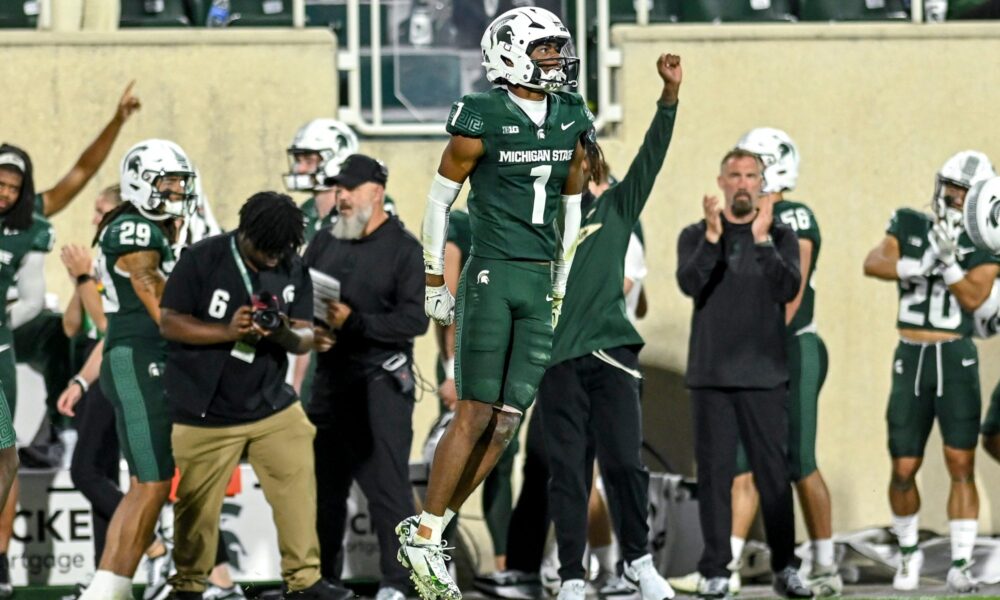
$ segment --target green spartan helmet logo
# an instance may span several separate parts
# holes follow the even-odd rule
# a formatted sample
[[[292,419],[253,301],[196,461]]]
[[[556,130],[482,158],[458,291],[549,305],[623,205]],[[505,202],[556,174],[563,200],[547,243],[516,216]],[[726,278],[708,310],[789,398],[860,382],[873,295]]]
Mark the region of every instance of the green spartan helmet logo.
[[[989,215],[987,220],[989,225],[995,228],[1000,226],[1000,197],[994,196],[989,201],[990,210],[989,211]]]

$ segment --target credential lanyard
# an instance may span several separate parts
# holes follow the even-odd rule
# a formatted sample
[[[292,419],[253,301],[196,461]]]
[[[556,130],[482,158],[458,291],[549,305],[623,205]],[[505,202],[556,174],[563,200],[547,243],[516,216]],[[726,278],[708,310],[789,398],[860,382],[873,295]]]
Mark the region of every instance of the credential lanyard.
[[[248,295],[253,296],[252,284],[243,259],[238,250],[236,242],[236,235],[234,235],[230,238],[232,254],[239,272],[245,285]]]

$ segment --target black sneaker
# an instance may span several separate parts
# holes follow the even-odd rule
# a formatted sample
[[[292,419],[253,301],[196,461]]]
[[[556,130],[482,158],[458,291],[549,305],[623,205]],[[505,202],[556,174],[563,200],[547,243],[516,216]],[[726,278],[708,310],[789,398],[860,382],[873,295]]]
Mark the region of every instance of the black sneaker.
[[[355,596],[354,592],[349,589],[335,585],[324,579],[321,579],[308,588],[296,591],[287,591],[287,587],[284,587],[284,598],[288,600],[349,600]]]
[[[794,567],[788,566],[781,571],[774,574],[774,580],[773,587],[775,592],[780,596],[786,598],[812,598],[814,593],[806,586],[800,577],[798,571]]]

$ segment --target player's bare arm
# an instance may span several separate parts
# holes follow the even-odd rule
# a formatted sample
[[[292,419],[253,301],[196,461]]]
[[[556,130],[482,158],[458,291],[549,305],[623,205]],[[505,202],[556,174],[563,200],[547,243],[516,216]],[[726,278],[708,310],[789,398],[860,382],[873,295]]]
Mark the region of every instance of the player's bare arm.
[[[683,76],[683,71],[681,65],[681,57],[673,54],[662,54],[657,61],[657,69],[660,76],[664,83],[663,89],[661,93],[661,101],[668,106],[675,105],[678,101],[678,95]]]
[[[160,304],[166,280],[160,270],[160,254],[153,250],[144,250],[122,255],[117,261],[116,268],[129,274],[131,283],[136,294],[147,310],[154,322],[160,324]]]
[[[442,155],[438,170],[438,174],[442,177],[453,182],[460,184],[464,183],[474,169],[478,160],[484,153],[483,140],[453,134]],[[439,287],[445,284],[444,275],[426,274],[425,285]]]
[[[131,93],[136,81],[132,80],[127,86],[119,100],[112,118],[94,141],[87,147],[67,174],[52,188],[42,193],[44,214],[47,218],[63,210],[90,180],[106,159],[123,125],[141,106],[139,99]]]
[[[864,262],[864,275],[890,281],[898,280],[897,264],[900,258],[900,247],[897,239],[890,235],[886,235],[880,244],[869,252]]]
[[[162,308],[159,324],[161,334],[166,340],[182,343],[196,345],[207,345],[237,341],[248,335],[253,331],[251,318],[252,310],[251,306],[241,306],[234,313],[229,323],[211,323],[203,321],[191,315],[178,312],[168,308]]]
[[[800,262],[800,269],[802,276],[802,282],[794,299],[786,305],[786,325],[791,323],[801,304],[805,290],[808,284],[812,258],[813,241],[801,238],[798,242],[799,246]]]
[[[949,289],[963,309],[968,312],[976,310],[987,298],[1000,271],[1000,266],[993,264],[984,264],[974,267],[965,274],[964,278],[949,286]]]

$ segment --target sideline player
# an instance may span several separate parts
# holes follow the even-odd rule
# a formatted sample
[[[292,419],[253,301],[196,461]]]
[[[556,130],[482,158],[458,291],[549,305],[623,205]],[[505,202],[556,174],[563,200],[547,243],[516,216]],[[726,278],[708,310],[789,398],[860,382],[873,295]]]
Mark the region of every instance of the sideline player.
[[[976,588],[969,565],[977,533],[979,501],[973,472],[981,405],[977,350],[972,341],[974,311],[987,299],[1000,269],[998,257],[974,246],[962,223],[963,205],[970,187],[995,174],[988,158],[980,152],[964,151],[950,157],[937,174],[932,215],[904,207],[893,212],[884,240],[869,253],[864,263],[865,275],[897,283],[899,298],[897,326],[900,338],[894,357],[887,421],[892,470],[889,498],[901,553],[893,585],[898,590],[916,590],[924,557],[918,546],[920,498],[914,478],[922,464],[925,443],[936,418],[939,424],[944,444],[944,458],[951,480],[948,504],[952,558],[946,581],[951,592],[972,593]]]

